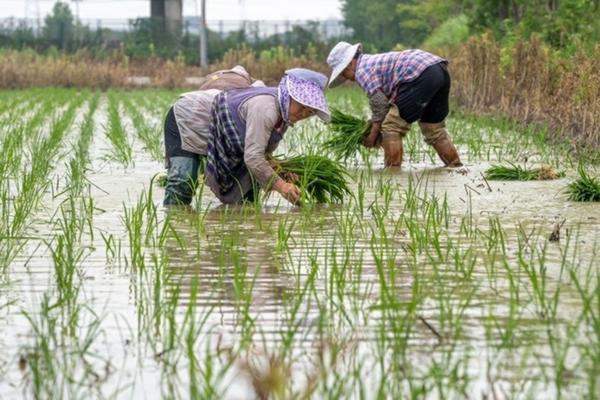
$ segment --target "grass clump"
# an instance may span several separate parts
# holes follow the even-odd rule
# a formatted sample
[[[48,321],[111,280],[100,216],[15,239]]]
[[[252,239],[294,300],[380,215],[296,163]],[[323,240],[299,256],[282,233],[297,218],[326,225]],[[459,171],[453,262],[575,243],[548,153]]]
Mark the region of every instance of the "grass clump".
[[[286,181],[296,184],[302,190],[306,200],[310,202],[323,203],[342,202],[345,196],[350,194],[346,179],[348,174],[341,164],[326,157],[318,155],[305,155],[284,159],[277,159],[276,172]]]
[[[332,109],[330,126],[335,135],[324,143],[324,147],[329,150],[338,158],[346,159],[357,152],[366,134],[370,127],[370,122],[352,115],[344,113],[338,109]]]
[[[552,167],[544,165],[539,168],[532,168],[522,167],[511,163],[510,166],[500,165],[492,165],[485,173],[485,178],[491,180],[516,181],[547,180],[558,179],[561,175],[552,168]]]
[[[585,201],[596,202],[600,201],[600,181],[598,178],[590,176],[585,170],[581,164],[578,169],[579,174],[579,178],[569,184],[567,188],[568,199],[572,201]]]

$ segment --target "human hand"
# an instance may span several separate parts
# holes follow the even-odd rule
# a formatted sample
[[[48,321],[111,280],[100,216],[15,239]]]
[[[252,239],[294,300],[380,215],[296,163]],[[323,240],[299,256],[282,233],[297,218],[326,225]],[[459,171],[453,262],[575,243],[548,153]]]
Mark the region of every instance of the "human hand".
[[[368,148],[372,148],[376,146],[377,146],[378,142],[380,142],[381,128],[381,123],[375,123],[372,123],[371,128],[368,135],[367,135],[363,141],[363,145]]]
[[[299,181],[300,179],[299,175],[295,173],[291,172],[280,172],[279,174],[282,179],[289,183],[295,183]]]
[[[276,181],[273,187],[276,191],[280,193],[283,197],[291,203],[295,205],[300,205],[301,191],[297,186],[292,183],[285,182],[282,178]]]

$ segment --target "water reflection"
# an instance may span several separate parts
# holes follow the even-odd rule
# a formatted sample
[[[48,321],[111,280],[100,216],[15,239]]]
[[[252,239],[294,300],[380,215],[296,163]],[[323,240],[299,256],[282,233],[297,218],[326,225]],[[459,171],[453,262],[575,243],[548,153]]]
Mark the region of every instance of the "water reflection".
[[[233,312],[245,302],[250,301],[250,307],[263,313],[275,312],[282,303],[283,296],[293,296],[293,284],[289,275],[282,267],[284,256],[276,251],[276,225],[282,214],[260,213],[260,227],[256,222],[256,209],[246,206],[239,207],[220,207],[211,209],[203,213],[178,210],[169,211],[168,220],[171,230],[164,244],[165,254],[169,271],[169,285],[178,286],[183,300],[189,295],[193,279],[197,278],[199,286],[198,305],[202,307],[217,306],[222,312],[229,313]]]

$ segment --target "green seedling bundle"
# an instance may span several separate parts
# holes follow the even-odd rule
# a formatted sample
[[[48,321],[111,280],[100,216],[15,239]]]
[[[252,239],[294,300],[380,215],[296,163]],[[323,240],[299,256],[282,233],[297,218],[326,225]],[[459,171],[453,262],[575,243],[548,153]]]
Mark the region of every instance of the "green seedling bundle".
[[[347,159],[353,156],[359,149],[370,127],[370,123],[365,120],[343,112],[334,107],[331,112],[331,120],[329,125],[332,132],[333,136],[324,143],[324,147],[332,153],[338,158]]]
[[[347,184],[348,175],[343,166],[337,162],[323,156],[315,155],[308,155],[304,156],[297,156],[285,159],[280,159],[278,169],[283,178],[298,185],[305,194],[308,201],[317,203],[342,202],[344,198],[350,195],[350,191]]]
[[[589,174],[586,171],[581,164],[578,169],[579,177],[568,185],[567,190],[568,199],[573,201],[592,202],[596,202],[600,201],[600,179]]]
[[[508,165],[510,166],[502,165],[494,165],[485,171],[485,177],[490,180],[511,181],[520,181],[547,180],[558,179],[561,175],[551,167],[546,165],[536,168],[512,164]]]

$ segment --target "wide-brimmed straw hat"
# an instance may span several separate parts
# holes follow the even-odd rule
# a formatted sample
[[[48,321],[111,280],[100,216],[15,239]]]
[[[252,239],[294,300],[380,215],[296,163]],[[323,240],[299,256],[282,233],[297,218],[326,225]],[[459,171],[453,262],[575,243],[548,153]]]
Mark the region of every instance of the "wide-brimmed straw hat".
[[[327,77],[320,73],[311,70],[300,68],[295,68],[286,71],[286,74],[280,84],[280,95],[284,96],[288,95],[300,104],[315,110],[317,116],[325,122],[330,122],[331,116],[328,105],[324,93],[327,81]],[[285,104],[286,112],[290,104]]]
[[[332,88],[337,86],[344,82],[345,78],[341,75],[346,67],[350,64],[356,54],[362,47],[361,42],[353,45],[345,41],[341,41],[335,45],[328,55],[327,60],[328,65],[333,69],[329,81],[329,87]]]

